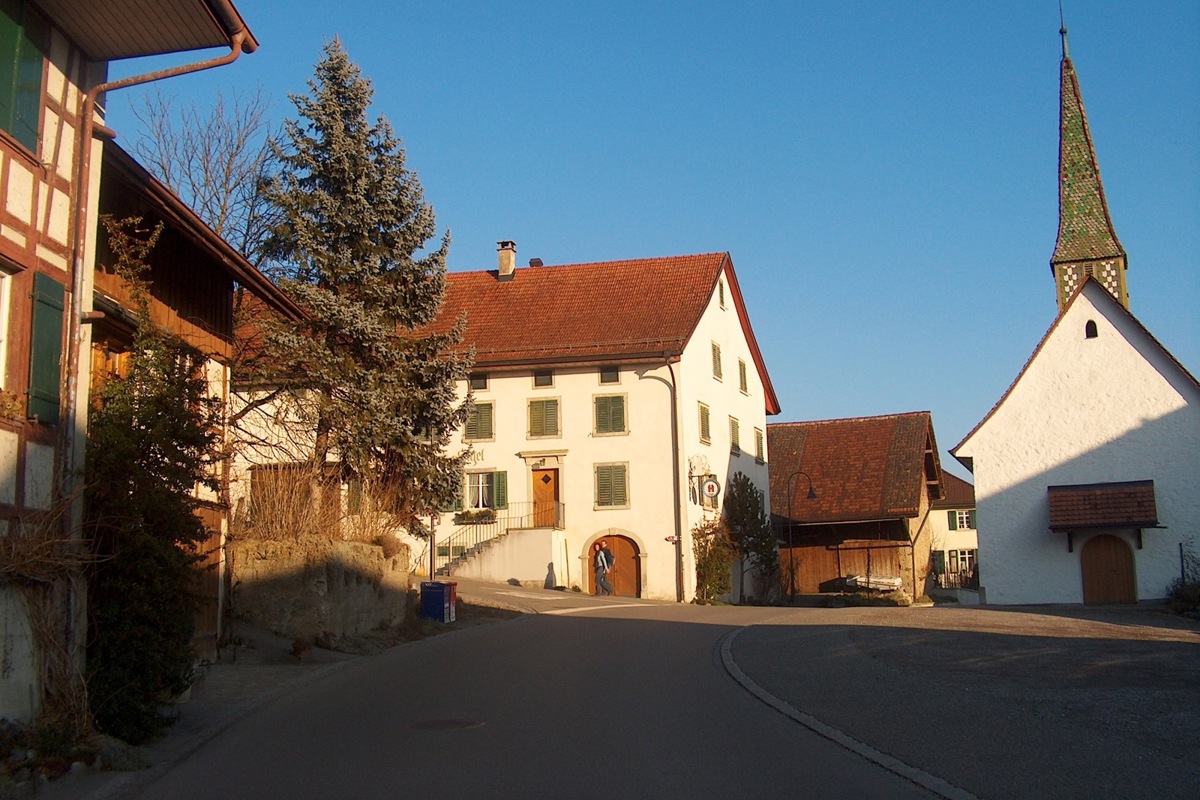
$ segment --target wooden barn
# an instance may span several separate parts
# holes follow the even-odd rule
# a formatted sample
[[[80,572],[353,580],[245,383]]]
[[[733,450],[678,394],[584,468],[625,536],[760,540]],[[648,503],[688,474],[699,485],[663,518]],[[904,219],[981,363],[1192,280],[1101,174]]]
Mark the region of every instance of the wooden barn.
[[[859,589],[878,591],[903,589],[912,599],[923,595],[930,567],[932,503],[943,494],[940,463],[929,411],[871,417],[773,424],[767,426],[768,450],[771,455],[771,510],[779,541],[782,592],[790,596]]]

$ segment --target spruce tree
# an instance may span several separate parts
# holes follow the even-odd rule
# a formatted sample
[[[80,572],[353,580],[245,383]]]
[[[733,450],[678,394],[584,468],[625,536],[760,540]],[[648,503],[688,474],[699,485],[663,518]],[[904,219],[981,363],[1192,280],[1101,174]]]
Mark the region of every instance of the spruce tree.
[[[383,116],[371,124],[367,115],[373,92],[371,83],[349,59],[339,39],[327,43],[306,95],[291,95],[299,116],[285,123],[283,138],[272,145],[281,168],[266,188],[266,198],[279,210],[281,220],[268,240],[266,252],[285,276],[279,284],[310,314],[303,324],[277,327],[268,338],[276,355],[275,376],[291,390],[304,420],[315,433],[312,465],[320,470],[333,463],[341,480],[359,479],[369,486],[383,487],[388,505],[407,523],[445,504],[460,483],[465,454],[446,455],[451,432],[465,421],[466,403],[456,402],[455,383],[468,375],[471,360],[456,348],[461,340],[461,323],[448,333],[434,334],[424,328],[437,316],[444,293],[448,230],[435,250],[426,250],[426,242],[436,235],[434,216],[415,174],[406,168],[405,150]]]

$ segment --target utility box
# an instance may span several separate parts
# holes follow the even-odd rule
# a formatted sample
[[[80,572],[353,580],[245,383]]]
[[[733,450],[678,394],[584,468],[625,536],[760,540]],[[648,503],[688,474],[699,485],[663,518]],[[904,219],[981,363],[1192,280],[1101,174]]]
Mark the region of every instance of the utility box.
[[[447,623],[456,621],[456,582],[421,582],[421,617]]]

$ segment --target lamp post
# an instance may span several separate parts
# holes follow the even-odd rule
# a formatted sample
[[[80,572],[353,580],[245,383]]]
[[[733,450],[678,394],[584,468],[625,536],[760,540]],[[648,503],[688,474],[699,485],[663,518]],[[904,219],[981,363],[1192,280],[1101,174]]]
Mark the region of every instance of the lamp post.
[[[787,502],[789,545],[789,581],[790,603],[794,605],[795,591],[794,558],[794,517],[792,507],[792,490],[795,478],[803,475],[808,481],[808,487],[807,500],[814,500],[818,497],[814,489],[812,479],[805,471],[797,470],[789,476],[787,484]]]

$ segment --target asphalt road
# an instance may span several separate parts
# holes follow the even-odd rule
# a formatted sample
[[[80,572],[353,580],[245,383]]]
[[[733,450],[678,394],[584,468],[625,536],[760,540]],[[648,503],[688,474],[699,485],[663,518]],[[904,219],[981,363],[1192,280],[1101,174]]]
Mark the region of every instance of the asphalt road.
[[[89,773],[42,787],[48,800],[116,800],[126,798],[366,798],[404,796],[471,798],[540,797],[561,794],[586,798],[730,797],[981,798],[1193,798],[1200,794],[1200,624],[1149,608],[751,608],[683,606],[463,581],[460,595],[533,612],[524,618],[463,629],[362,659],[319,650],[303,665],[287,654],[287,641],[261,642],[248,663],[216,666],[167,739],[151,749],[152,769],[136,773]]]
[[[144,798],[391,798],[399,795],[460,798],[521,798],[566,796],[586,798],[810,797],[909,798],[933,796],[909,781],[824,738],[759,701],[731,679],[722,662],[722,641],[744,620],[771,610],[730,609],[716,622],[711,608],[611,602],[461,631],[362,660],[283,696],[236,724],[134,796]]]

